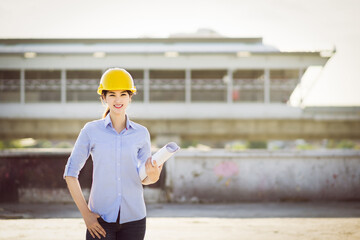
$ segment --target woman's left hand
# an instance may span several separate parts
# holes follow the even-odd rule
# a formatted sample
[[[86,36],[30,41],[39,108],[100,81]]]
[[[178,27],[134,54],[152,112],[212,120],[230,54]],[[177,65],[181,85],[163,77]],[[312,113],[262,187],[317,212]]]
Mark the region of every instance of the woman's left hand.
[[[146,173],[150,181],[153,183],[157,182],[159,180],[163,165],[163,164],[160,166],[157,165],[156,160],[153,161],[154,165],[154,167],[151,162],[151,158],[150,156],[147,160],[147,162],[145,164]]]

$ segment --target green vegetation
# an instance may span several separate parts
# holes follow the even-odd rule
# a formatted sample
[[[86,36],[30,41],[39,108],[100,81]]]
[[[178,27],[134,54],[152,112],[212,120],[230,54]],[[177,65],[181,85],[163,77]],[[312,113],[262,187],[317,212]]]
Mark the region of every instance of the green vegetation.
[[[327,139],[319,141],[307,141],[303,139],[298,139],[293,141],[284,141],[278,140],[270,142],[264,141],[247,141],[243,140],[235,141],[229,143],[225,145],[225,149],[233,151],[240,151],[250,149],[267,149],[271,150],[288,149],[306,150],[325,149],[349,149],[360,150],[360,141],[356,141],[347,139],[337,140]],[[55,142],[55,143],[45,139],[41,139],[23,138],[25,139],[0,140],[0,149],[21,148],[72,148],[73,144],[67,141]],[[185,148],[202,146],[201,142],[197,139],[192,140],[183,140],[181,143],[181,148]]]
[[[72,148],[73,146],[68,142],[61,142],[57,144],[56,143],[55,148]]]
[[[303,139],[298,139],[293,141],[289,140],[285,141],[278,140],[270,142],[264,141],[236,141],[229,143],[225,146],[225,149],[233,151],[238,151],[250,149],[266,149],[273,150],[288,149],[305,150],[328,149],[349,149],[360,150],[360,143],[352,140],[329,140],[307,141]]]
[[[296,146],[296,149],[301,150],[311,150],[316,149],[314,145],[307,143],[302,143],[304,144],[300,144]]]
[[[346,140],[347,139],[338,141],[333,140],[329,140],[327,144],[327,148],[332,149],[360,149],[360,145],[358,143],[358,145],[354,142],[350,140]]]
[[[21,149],[28,148],[71,148],[73,147],[71,143],[65,141],[54,144],[50,141],[45,139],[41,139],[35,140],[31,138],[26,138],[24,139],[4,140],[0,140],[0,150],[3,149],[12,149],[17,148],[15,149],[23,148]]]
[[[20,140],[2,140],[4,141],[0,141],[0,149],[15,148],[21,148],[23,147],[20,142]]]
[[[250,149],[267,149],[267,141],[248,141],[247,143],[247,147]]]
[[[242,142],[235,142],[231,144],[226,146],[225,148],[229,150],[236,151],[246,150],[247,148],[246,144]]]
[[[183,140],[181,143],[180,147],[182,148],[195,147],[200,143],[196,140]]]
[[[227,145],[225,148],[229,150],[236,151],[240,151],[248,149],[267,149],[267,142],[265,141],[237,141]]]

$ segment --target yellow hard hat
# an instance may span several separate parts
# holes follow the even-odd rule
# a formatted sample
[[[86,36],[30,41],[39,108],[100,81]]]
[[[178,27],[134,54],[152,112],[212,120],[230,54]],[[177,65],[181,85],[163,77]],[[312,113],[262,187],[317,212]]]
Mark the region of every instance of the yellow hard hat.
[[[135,88],[132,76],[124,69],[120,68],[110,68],[104,72],[101,78],[99,86],[97,92],[100,96],[102,94],[102,90],[129,90],[133,92],[134,93],[136,92],[136,88]]]

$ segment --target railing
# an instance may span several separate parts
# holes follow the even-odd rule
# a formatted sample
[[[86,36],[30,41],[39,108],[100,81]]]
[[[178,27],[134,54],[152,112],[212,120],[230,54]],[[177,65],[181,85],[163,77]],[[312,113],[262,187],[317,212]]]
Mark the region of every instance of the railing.
[[[185,79],[151,79],[149,80],[150,84],[150,90],[163,90],[167,91],[172,90],[184,90],[185,88]]]
[[[98,79],[66,79],[66,86],[67,90],[87,91],[96,91],[98,87],[99,81]]]
[[[138,102],[144,102],[144,95],[149,96],[149,101],[160,101],[164,102],[169,101],[173,101],[184,102],[186,98],[193,102],[205,101],[232,102],[264,102],[265,82],[264,76],[253,79],[249,78],[243,79],[232,79],[231,85],[223,79],[191,79],[188,81],[185,79],[134,79],[138,92],[134,100]],[[99,97],[96,93],[99,81],[98,79],[81,79],[70,78],[66,79],[23,79],[23,92],[20,79],[0,79],[0,102],[19,102],[23,96],[24,102],[37,102],[58,101],[67,102],[98,101]],[[270,102],[284,102],[288,99],[298,83],[298,79],[291,78],[289,79],[269,79]],[[148,80],[148,88],[145,87]]]
[[[270,88],[276,90],[289,90],[293,91],[299,82],[299,79],[291,78],[283,78],[281,79],[270,79]]]
[[[20,80],[18,79],[0,79],[0,91],[18,91],[16,90],[20,91]]]
[[[227,88],[227,84],[221,79],[192,79],[191,82],[191,88],[194,90],[224,90]]]

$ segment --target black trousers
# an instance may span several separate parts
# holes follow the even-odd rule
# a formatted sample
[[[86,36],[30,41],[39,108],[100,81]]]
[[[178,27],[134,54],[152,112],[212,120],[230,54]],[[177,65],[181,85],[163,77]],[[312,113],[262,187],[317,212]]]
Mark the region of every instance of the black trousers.
[[[98,217],[99,224],[103,227],[106,232],[106,237],[101,236],[101,239],[108,240],[143,240],[145,235],[146,227],[146,217],[140,220],[119,224],[119,214],[118,213],[118,217],[116,223],[109,223],[104,220],[100,217],[99,219]],[[88,230],[86,232],[86,240],[89,240],[98,239],[97,237],[93,238]]]

